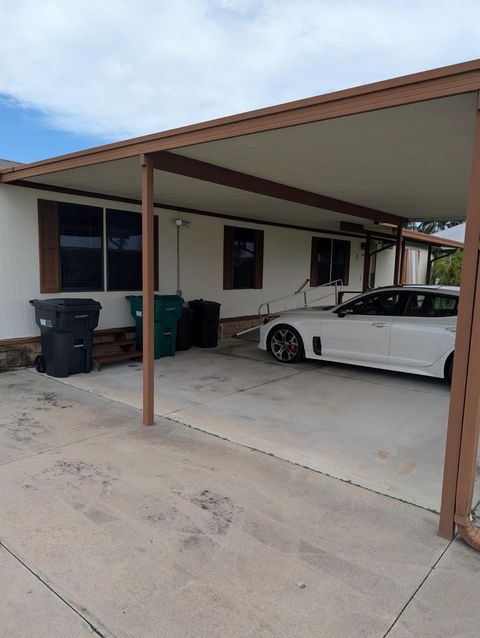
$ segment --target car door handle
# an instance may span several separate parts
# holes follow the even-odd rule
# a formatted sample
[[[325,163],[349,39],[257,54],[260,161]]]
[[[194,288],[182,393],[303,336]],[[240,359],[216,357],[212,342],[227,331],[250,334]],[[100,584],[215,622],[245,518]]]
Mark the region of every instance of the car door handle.
[[[384,322],[375,322],[371,323],[372,326],[380,328],[388,325],[388,323]]]

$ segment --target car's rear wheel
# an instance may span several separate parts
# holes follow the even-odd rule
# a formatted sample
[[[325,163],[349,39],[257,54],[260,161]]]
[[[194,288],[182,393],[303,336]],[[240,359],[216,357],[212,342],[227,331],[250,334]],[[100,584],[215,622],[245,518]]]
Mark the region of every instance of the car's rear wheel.
[[[286,324],[279,324],[273,328],[268,337],[268,348],[275,359],[283,363],[295,363],[301,361],[304,357],[304,348],[302,338],[296,329]]]
[[[445,370],[444,377],[446,382],[450,384],[451,383],[453,370],[454,353],[452,353],[449,357],[445,365]]]

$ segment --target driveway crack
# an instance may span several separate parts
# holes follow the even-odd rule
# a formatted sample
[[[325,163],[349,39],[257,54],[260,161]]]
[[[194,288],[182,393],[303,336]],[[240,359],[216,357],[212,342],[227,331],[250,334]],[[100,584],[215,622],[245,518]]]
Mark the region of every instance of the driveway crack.
[[[457,535],[456,534],[452,540],[451,540],[431,567],[425,576],[408,600],[399,613],[382,638],[386,638],[390,633],[399,620],[402,616],[410,604],[424,585],[430,576],[451,546],[455,540]]]
[[[24,567],[27,571],[43,585],[56,597],[87,624],[91,631],[97,636],[101,638],[114,638],[113,634],[104,628],[101,629],[90,620],[71,603],[68,601],[50,585],[36,572],[30,567],[12,550],[1,541],[0,542],[0,547],[7,551],[11,557]]]

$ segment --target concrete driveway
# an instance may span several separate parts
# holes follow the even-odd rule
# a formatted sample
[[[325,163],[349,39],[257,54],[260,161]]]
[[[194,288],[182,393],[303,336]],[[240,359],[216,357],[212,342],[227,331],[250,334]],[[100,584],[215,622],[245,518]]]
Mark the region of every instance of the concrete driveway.
[[[0,374],[0,567],[1,571],[0,636],[20,638],[73,638],[91,636],[136,638],[241,637],[409,637],[477,636],[480,617],[477,602],[479,555],[459,542],[449,544],[436,536],[437,514],[279,460],[161,418],[150,428],[139,426],[140,413],[132,407],[26,371]]]
[[[223,342],[214,350],[193,349],[157,361],[155,366],[156,396],[155,410],[158,415],[346,481],[439,512],[444,454],[450,391],[443,381],[375,370],[315,362],[288,365],[277,363],[253,343],[232,339]],[[122,365],[109,366],[88,375],[76,375],[64,380],[69,384],[135,407],[141,407],[141,364]]]

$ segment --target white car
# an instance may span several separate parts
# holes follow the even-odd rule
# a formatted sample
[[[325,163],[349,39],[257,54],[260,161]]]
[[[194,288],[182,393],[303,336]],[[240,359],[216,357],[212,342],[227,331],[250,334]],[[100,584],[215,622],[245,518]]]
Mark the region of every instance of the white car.
[[[452,371],[459,292],[459,287],[406,285],[381,288],[360,295],[338,306],[287,311],[270,320],[261,327],[259,348],[270,351],[274,358],[285,363],[297,362],[304,358],[344,363],[442,378],[450,381]]]

